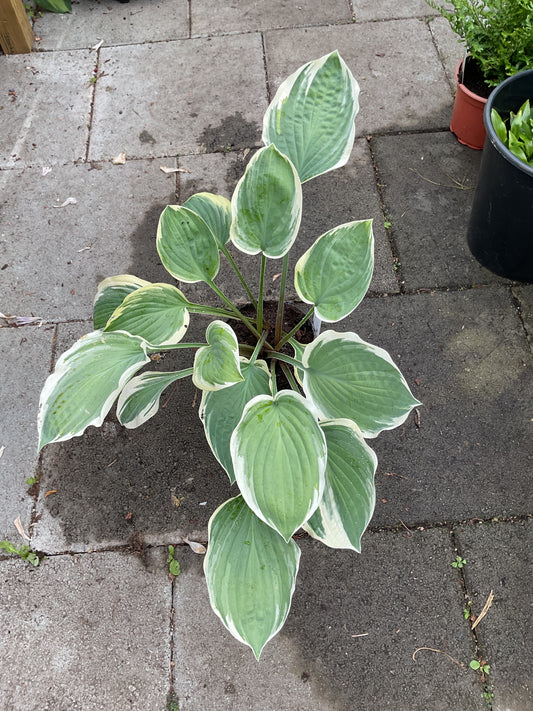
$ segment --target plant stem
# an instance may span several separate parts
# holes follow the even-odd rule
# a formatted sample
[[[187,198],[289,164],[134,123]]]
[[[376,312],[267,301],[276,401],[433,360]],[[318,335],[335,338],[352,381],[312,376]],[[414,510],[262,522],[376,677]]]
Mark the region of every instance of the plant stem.
[[[265,355],[275,360],[279,360],[300,369],[305,370],[304,366],[302,365],[301,361],[284,354],[280,353],[276,351],[270,351]]]
[[[237,316],[232,312],[222,309],[216,307],[206,306],[206,305],[190,303],[187,307],[187,310],[192,313],[197,313],[206,315],[219,316],[226,318],[230,318],[237,319]]]
[[[281,367],[292,389],[300,394],[300,389],[296,381],[292,372],[287,364],[281,362]]]
[[[289,258],[288,253],[284,256],[283,263],[282,274],[280,288],[280,292],[276,322],[274,343],[276,347],[281,338],[282,330],[284,307],[284,299],[288,268],[288,262]]]
[[[253,305],[257,310],[257,303],[248,285],[239,269],[225,245],[220,249],[234,270],[238,277]]]
[[[310,310],[307,313],[301,320],[289,333],[285,334],[276,346],[276,350],[280,350],[305,323],[312,315],[314,310],[314,306],[311,306]]]
[[[275,396],[277,392],[276,371],[276,361],[272,359],[271,368],[271,385],[272,395]]]
[[[263,326],[263,303],[264,281],[265,272],[266,264],[266,257],[262,252],[261,257],[260,275],[259,288],[259,294],[257,310],[257,328],[259,332],[262,332]]]
[[[241,320],[258,339],[262,338],[261,337],[261,333],[253,326],[252,322],[237,309],[233,304],[214,283],[213,281],[205,281],[219,297],[223,301],[227,304],[236,317]]]
[[[156,347],[151,347],[147,348],[147,353],[158,353],[163,351],[180,349],[191,348],[197,349],[209,345],[206,343],[183,343],[181,342],[176,344],[164,346]]]
[[[256,345],[254,350],[250,359],[250,365],[254,365],[255,361],[260,353],[263,346],[266,340],[268,333],[267,331],[264,331],[260,339]]]

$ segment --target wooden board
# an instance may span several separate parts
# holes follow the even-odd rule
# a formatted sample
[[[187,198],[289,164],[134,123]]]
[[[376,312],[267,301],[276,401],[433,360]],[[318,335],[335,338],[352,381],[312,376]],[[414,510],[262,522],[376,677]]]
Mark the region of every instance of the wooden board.
[[[5,54],[27,53],[31,51],[34,37],[32,27],[23,5],[22,0],[0,0],[0,44]]]

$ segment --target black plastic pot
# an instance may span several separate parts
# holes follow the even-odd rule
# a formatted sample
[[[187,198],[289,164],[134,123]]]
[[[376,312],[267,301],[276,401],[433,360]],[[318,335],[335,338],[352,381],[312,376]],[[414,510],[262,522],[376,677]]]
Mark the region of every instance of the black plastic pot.
[[[495,88],[487,101],[484,111],[486,134],[478,182],[474,198],[467,236],[469,248],[479,262],[494,273],[518,281],[533,282],[533,169],[510,152],[497,137],[490,118],[492,108],[496,109],[502,117],[518,110],[527,98],[533,101],[533,69],[521,72],[508,78]]]

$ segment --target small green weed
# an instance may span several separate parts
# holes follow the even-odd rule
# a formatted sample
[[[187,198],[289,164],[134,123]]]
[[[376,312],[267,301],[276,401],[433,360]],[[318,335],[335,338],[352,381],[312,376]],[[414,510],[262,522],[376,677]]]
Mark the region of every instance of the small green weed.
[[[385,229],[390,229],[392,227],[392,223],[389,221],[385,221],[384,224]]]
[[[475,659],[469,663],[470,668],[476,671],[480,670],[482,674],[488,676],[490,671],[490,665],[483,660],[480,661]]]
[[[32,551],[28,545],[22,544],[19,549],[12,543],[6,540],[0,542],[0,548],[11,554],[18,555],[21,559],[25,560],[34,566],[38,566],[40,562],[40,558],[36,553]]]
[[[31,477],[26,480],[26,484],[31,487],[32,486],[39,482],[39,478],[36,474],[35,476]]]
[[[456,568],[461,569],[465,566],[467,561],[465,559],[458,555],[455,560],[451,564],[452,567]]]
[[[483,697],[486,703],[490,705],[493,701],[494,697],[494,693],[493,692],[489,690],[485,690],[484,692],[483,690]]]
[[[167,695],[166,707],[166,711],[180,711],[179,700],[174,691],[170,691]]]
[[[179,562],[174,557],[175,550],[174,546],[170,545],[168,547],[168,553],[167,562],[169,566],[169,570],[170,574],[176,577],[180,574],[181,570]]]

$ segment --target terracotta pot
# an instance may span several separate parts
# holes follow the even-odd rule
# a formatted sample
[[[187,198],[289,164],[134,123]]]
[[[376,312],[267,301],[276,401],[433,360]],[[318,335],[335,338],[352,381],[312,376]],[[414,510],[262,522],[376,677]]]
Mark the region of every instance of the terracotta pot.
[[[487,99],[476,95],[463,84],[459,80],[462,63],[462,61],[457,65],[455,73],[457,85],[457,91],[452,115],[450,125],[450,129],[456,136],[459,142],[469,147],[480,151],[484,145],[486,133],[483,121],[483,112]]]

